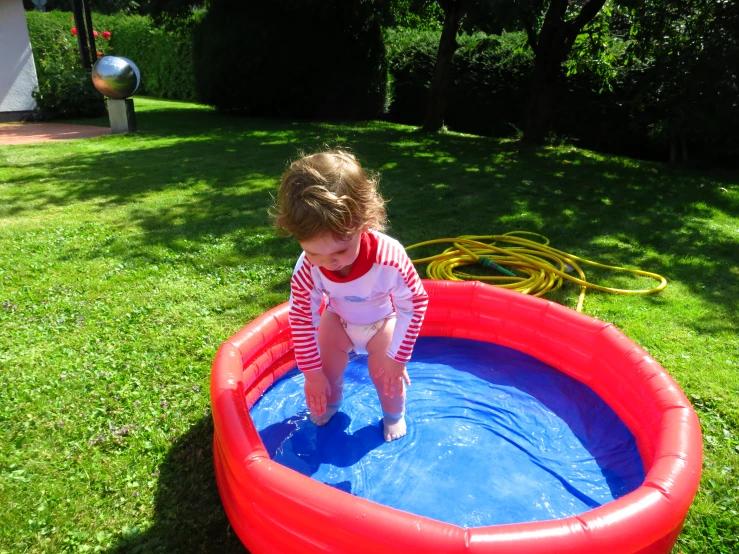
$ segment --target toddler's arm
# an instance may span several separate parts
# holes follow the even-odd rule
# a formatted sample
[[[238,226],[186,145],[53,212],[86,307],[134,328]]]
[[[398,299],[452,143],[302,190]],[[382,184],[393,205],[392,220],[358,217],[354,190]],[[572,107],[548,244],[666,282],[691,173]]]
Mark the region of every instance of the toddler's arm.
[[[321,368],[321,361],[318,348],[317,337],[317,328],[320,321],[319,309],[322,301],[322,293],[316,289],[311,272],[312,264],[306,260],[303,253],[297,263],[291,281],[291,289],[289,319],[293,339],[296,361],[300,370],[304,372]]]
[[[398,273],[391,292],[396,313],[396,323],[390,346],[387,353],[389,359],[385,366],[384,388],[386,394],[393,396],[397,387],[401,387],[400,380],[405,371],[405,364],[409,361],[424,318],[428,303],[428,296],[417,272],[402,246],[398,243],[390,252],[393,266],[397,267]],[[410,381],[405,373],[406,382]]]
[[[307,404],[312,413],[319,417],[325,413],[326,405],[326,398],[331,392],[330,386],[321,368],[321,361],[317,343],[317,329],[320,318],[319,310],[322,299],[322,293],[316,289],[311,272],[311,264],[305,258],[304,253],[299,259],[291,280],[291,290],[289,318],[292,333],[295,356],[298,367],[303,373],[306,379],[304,386]]]
[[[398,362],[405,363],[409,361],[424,318],[428,303],[428,297],[417,271],[401,246],[401,252],[397,253],[398,259],[398,273],[396,281],[391,291],[397,319],[391,343],[388,352],[388,356]]]

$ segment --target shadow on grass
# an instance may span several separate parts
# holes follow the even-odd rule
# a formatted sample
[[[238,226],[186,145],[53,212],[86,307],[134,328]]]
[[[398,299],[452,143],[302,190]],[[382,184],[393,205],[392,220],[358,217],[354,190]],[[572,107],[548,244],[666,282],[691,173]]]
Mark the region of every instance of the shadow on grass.
[[[248,554],[248,552],[234,533],[226,517],[217,489],[214,472],[212,451],[213,429],[212,420],[208,417],[201,420],[173,445],[161,467],[155,499],[155,512],[152,526],[142,533],[136,528],[128,530],[115,547],[108,550],[106,554],[192,553],[221,554]]]
[[[140,229],[133,244],[104,245],[123,256],[153,256],[151,245],[177,250],[183,244],[200,245],[228,236],[236,253],[247,258],[269,258],[290,266],[299,252],[294,244],[273,234],[267,212],[285,163],[301,150],[312,151],[325,144],[350,146],[369,168],[382,172],[382,192],[389,201],[390,233],[405,243],[464,234],[499,234],[516,229],[546,234],[554,247],[606,263],[648,269],[683,283],[706,302],[722,306],[723,315],[695,325],[713,328],[739,321],[739,289],[730,269],[736,266],[737,237],[718,226],[706,224],[709,219],[733,217],[739,212],[739,203],[729,189],[736,186],[737,176],[731,173],[694,173],[656,164],[602,156],[572,148],[530,149],[514,141],[446,134],[432,135],[381,122],[345,124],[340,123],[290,122],[230,117],[188,105],[160,110],[150,106],[140,114],[140,133],[113,139],[98,151],[70,149],[68,155],[38,161],[10,180],[21,185],[0,211],[12,216],[35,210],[87,201],[98,210],[127,207],[126,224]],[[55,186],[35,186],[36,175],[53,175]],[[155,193],[157,202],[147,201]]]

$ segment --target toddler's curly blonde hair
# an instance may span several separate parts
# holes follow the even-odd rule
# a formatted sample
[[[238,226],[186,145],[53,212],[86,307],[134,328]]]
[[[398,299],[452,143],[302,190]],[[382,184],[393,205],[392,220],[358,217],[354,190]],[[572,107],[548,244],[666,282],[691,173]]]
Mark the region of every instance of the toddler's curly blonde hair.
[[[330,231],[335,238],[343,240],[353,237],[365,227],[381,231],[385,229],[386,219],[385,202],[378,190],[378,177],[365,171],[353,155],[343,150],[331,150],[304,156],[292,163],[282,176],[279,193],[276,204],[270,212],[278,232],[293,236],[299,241],[308,240]]]

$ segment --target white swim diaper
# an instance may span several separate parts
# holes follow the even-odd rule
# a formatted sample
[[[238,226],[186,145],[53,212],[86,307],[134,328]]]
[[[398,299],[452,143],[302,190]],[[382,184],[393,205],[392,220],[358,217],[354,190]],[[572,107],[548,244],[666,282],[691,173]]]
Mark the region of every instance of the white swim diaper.
[[[340,318],[341,323],[353,345],[354,351],[358,354],[367,354],[366,346],[370,340],[382,326],[385,320],[384,319],[368,324],[360,324],[350,323]]]

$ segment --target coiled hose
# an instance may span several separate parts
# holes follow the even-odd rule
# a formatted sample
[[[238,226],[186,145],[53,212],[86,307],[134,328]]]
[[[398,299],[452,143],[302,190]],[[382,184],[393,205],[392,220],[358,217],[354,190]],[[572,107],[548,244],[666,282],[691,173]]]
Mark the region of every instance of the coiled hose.
[[[550,247],[548,238],[536,233],[523,231],[514,231],[499,235],[466,235],[455,238],[443,238],[426,241],[406,247],[407,251],[424,246],[440,243],[453,243],[440,254],[412,260],[414,264],[428,264],[426,271],[428,279],[459,280],[477,280],[535,296],[542,296],[561,287],[564,281],[570,281],[579,285],[580,289],[576,310],[581,312],[587,288],[618,294],[651,294],[663,290],[667,285],[666,278],[651,272],[602,264]],[[660,282],[655,288],[634,290],[611,288],[588,282],[580,264],[587,265],[649,277]],[[473,275],[456,269],[468,265],[478,265],[495,270],[502,274],[494,276]],[[518,235],[530,235],[541,237],[545,242],[534,242]],[[573,270],[579,276],[570,275]]]

